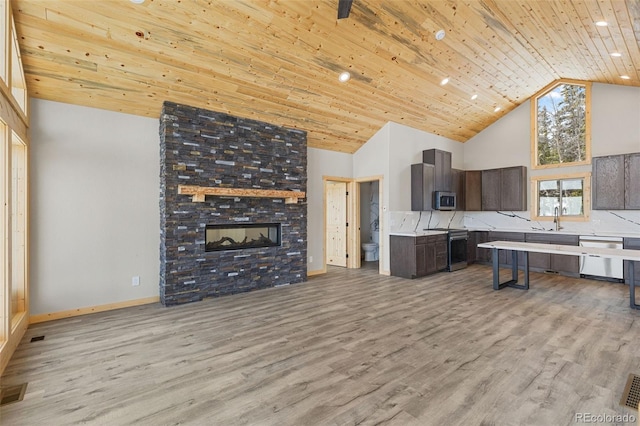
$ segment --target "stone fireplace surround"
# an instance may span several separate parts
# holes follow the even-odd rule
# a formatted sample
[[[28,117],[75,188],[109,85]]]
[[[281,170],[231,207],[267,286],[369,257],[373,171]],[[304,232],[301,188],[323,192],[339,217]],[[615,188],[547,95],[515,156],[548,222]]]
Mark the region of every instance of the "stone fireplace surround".
[[[253,189],[306,191],[307,157],[306,132],[165,101],[160,120],[161,171],[160,182],[160,300],[166,306],[201,300],[205,298],[306,281],[307,211],[306,201],[286,205],[283,199],[269,198],[207,196],[204,202],[193,202],[191,195],[178,195],[178,185],[191,185]],[[207,225],[236,223],[281,223],[281,246],[210,252],[205,252],[205,230]]]

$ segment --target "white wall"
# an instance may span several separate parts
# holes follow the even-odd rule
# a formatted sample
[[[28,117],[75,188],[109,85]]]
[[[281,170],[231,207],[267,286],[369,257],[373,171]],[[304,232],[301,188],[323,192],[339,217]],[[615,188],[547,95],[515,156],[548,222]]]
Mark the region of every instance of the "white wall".
[[[640,87],[633,87],[605,84],[592,84],[592,156],[612,155],[633,152],[640,152]]]
[[[520,165],[527,166],[529,176],[591,172],[592,165],[535,170],[531,170],[530,128],[530,101],[527,101],[464,144],[464,168],[468,170],[483,169]],[[592,156],[610,155],[633,152],[640,152],[640,88],[616,85],[593,83],[592,88],[591,113],[591,148]],[[606,232],[640,232],[640,211],[628,211],[615,212],[605,211],[592,211],[590,222],[566,222],[562,224],[564,231],[590,234]],[[465,212],[465,225],[472,228],[492,227],[516,230],[541,229],[553,229],[553,223],[530,222],[530,210],[507,215],[494,212]],[[530,192],[528,187],[527,199],[530,207]]]
[[[389,140],[391,123],[387,123],[352,155],[353,169],[353,177],[362,179],[377,176],[382,176],[382,196],[379,201],[382,206],[382,216],[380,217],[379,254],[380,269],[383,271],[389,271],[388,235],[390,186],[389,181]]]
[[[159,153],[158,120],[32,98],[31,107],[30,228],[30,308],[33,315],[157,296],[159,275]],[[132,276],[140,276],[140,286],[132,286]]]
[[[526,101],[515,109],[488,127],[464,144],[464,170],[478,170],[514,166],[526,166],[530,168],[530,101]]]
[[[31,198],[31,313],[35,315],[157,296],[159,275],[159,120],[35,99],[32,103]],[[353,177],[352,155],[337,152],[308,148],[308,255],[314,260],[308,264],[308,271],[323,270],[323,176]],[[131,277],[140,275],[140,286],[132,287]]]
[[[640,88],[616,85],[593,83],[591,108],[592,114],[591,128],[592,132],[591,145],[592,156],[601,156],[640,151]],[[531,101],[527,101],[484,130],[464,144],[464,170],[485,169],[521,165],[531,168],[530,141],[531,120],[530,115]],[[551,168],[543,171],[535,171],[534,174],[548,174],[555,173]]]
[[[464,161],[464,145],[459,142],[440,136],[395,123],[390,123],[389,146],[389,168],[388,172],[389,178],[389,186],[394,189],[390,192],[389,207],[390,211],[411,211],[411,164],[422,163],[422,151],[433,148],[447,151],[452,153],[452,168],[462,168]]]
[[[348,178],[352,177],[353,170],[352,155],[343,153],[312,148],[307,149],[307,163],[308,167],[307,180],[307,238],[308,242],[307,249],[308,262],[307,267],[308,272],[320,271],[324,269],[324,253],[323,249],[324,233],[323,176],[344,177]]]
[[[354,178],[364,178],[373,176],[384,175],[388,174],[389,163],[388,159],[389,151],[389,143],[391,123],[387,123],[352,155]]]

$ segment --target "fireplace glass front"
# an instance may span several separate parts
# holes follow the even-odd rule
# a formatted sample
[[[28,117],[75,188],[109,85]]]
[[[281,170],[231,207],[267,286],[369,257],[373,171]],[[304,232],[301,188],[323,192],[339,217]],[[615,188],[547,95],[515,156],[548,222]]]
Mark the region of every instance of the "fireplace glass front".
[[[264,224],[254,223],[252,224],[232,224],[206,225],[205,251],[237,250],[241,249],[280,246],[281,244],[281,223],[270,223]]]

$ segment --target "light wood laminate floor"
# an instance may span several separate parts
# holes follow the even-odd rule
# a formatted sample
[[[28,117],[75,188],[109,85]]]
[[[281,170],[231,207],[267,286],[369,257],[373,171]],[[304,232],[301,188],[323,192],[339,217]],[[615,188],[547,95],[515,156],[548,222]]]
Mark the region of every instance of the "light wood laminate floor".
[[[3,385],[29,382],[24,401],[0,407],[1,425],[61,425],[65,424],[136,425],[502,425],[573,425],[576,413],[638,415],[637,411],[618,405],[629,372],[640,374],[640,312],[628,308],[628,291],[625,285],[531,273],[532,290],[491,290],[491,267],[477,265],[458,271],[412,280],[381,276],[372,267],[354,271],[335,267],[303,284],[229,296],[171,308],[149,305],[39,324],[30,327],[1,379]],[[31,343],[30,338],[42,335],[45,340]]]

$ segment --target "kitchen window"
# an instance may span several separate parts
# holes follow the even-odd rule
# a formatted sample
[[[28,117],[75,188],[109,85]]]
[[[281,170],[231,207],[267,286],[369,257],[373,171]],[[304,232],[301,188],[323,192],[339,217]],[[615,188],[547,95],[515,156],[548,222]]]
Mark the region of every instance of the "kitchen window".
[[[582,82],[570,80],[558,80],[540,91],[532,98],[531,107],[531,122],[532,168],[536,169],[591,164],[590,146],[590,126],[591,84],[587,82]]]
[[[590,194],[590,173],[582,173],[578,174],[557,176],[544,176],[532,177],[532,181],[533,195],[532,199],[534,203],[532,215],[532,219],[540,221],[552,220],[557,216],[569,221],[585,221],[589,219]]]

